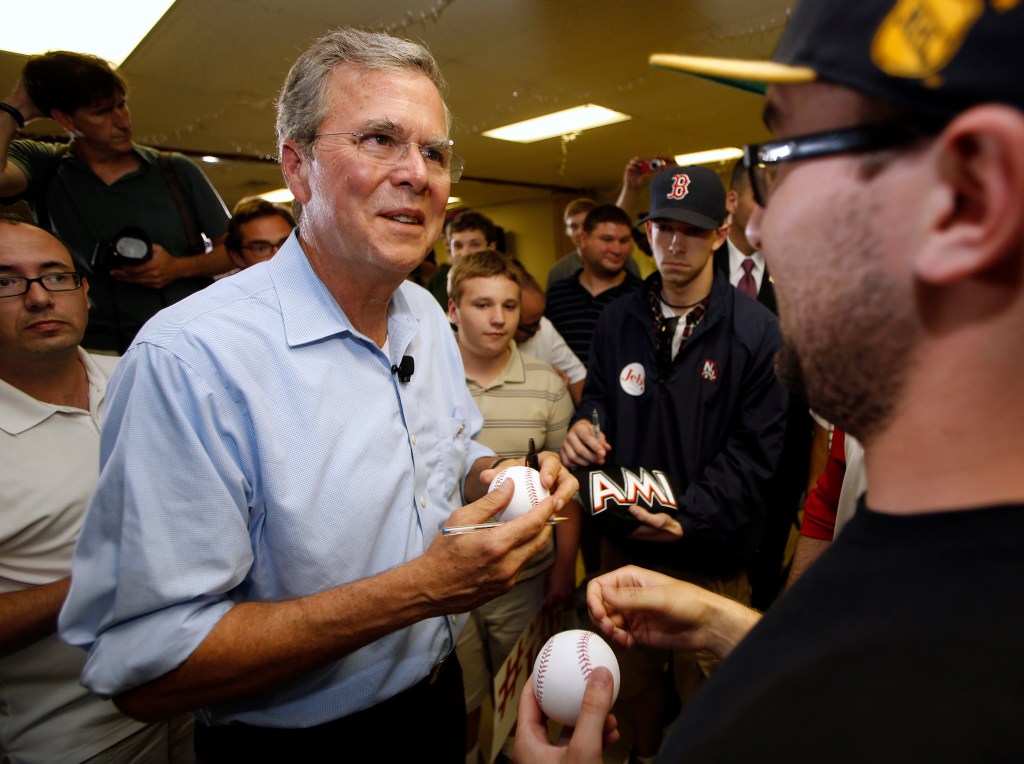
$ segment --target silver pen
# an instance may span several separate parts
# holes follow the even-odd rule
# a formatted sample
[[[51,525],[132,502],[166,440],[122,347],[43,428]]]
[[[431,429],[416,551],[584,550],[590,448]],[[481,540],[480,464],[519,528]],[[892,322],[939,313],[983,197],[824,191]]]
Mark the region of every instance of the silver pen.
[[[473,525],[444,527],[441,531],[443,536],[450,536],[463,535],[502,526],[504,522],[490,522]],[[564,516],[553,516],[546,521],[548,525],[556,525],[571,518]]]
[[[597,408],[593,408],[591,415],[590,420],[592,424],[595,438],[600,439],[601,435],[601,428],[599,416]]]

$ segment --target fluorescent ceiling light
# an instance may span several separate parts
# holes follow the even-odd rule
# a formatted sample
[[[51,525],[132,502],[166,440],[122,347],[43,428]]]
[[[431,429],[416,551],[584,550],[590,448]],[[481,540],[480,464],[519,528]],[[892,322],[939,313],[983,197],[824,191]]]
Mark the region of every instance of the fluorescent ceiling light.
[[[677,155],[674,158],[677,164],[681,166],[708,164],[725,161],[742,157],[743,153],[742,149],[733,147],[710,150]]]
[[[29,55],[44,53],[51,50],[66,50],[94,54],[119,66],[173,4],[174,0],[88,0],[49,0],[45,2],[26,2],[12,3],[4,10],[5,18],[0,28],[0,50]]]
[[[205,155],[201,157],[201,161],[214,164],[219,163],[222,161],[219,157],[211,155]]]
[[[459,197],[449,197],[447,202],[447,206],[450,206],[461,203],[462,199]]]
[[[632,117],[591,103],[483,132],[484,136],[498,139],[523,143],[530,143],[549,138],[624,121]]]
[[[289,203],[295,198],[288,188],[285,187],[261,194],[257,197],[273,203]]]

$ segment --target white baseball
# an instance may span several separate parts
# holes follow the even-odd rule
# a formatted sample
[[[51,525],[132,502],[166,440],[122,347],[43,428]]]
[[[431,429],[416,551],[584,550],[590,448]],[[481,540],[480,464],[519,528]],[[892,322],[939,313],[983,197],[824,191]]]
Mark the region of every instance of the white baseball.
[[[511,480],[515,486],[512,498],[506,509],[496,515],[497,520],[509,521],[517,518],[529,511],[550,495],[548,490],[542,485],[539,471],[523,466],[512,466],[501,471],[492,481],[489,487],[489,491],[493,491],[507,480]]]
[[[537,657],[534,668],[533,679],[535,696],[545,714],[551,719],[566,726],[575,726],[581,709],[584,693],[592,671],[598,667],[605,667],[611,672],[613,679],[613,702],[617,697],[620,685],[620,673],[616,658],[610,646],[596,633],[584,630],[568,630],[556,634],[547,641]]]

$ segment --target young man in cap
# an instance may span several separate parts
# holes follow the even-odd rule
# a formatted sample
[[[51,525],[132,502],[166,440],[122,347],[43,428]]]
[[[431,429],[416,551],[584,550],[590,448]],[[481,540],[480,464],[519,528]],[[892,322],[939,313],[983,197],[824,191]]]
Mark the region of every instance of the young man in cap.
[[[709,593],[633,568],[591,583],[589,606],[599,628],[616,642],[709,648],[728,658],[668,739],[660,757],[665,761],[1014,761],[1024,759],[1024,621],[1017,606],[1024,583],[1024,460],[1021,328],[1024,322],[1024,84],[1020,77],[1024,8],[1017,2],[965,4],[935,0],[865,0],[860,3],[801,2],[770,64],[659,56],[656,64],[769,83],[764,119],[780,140],[746,148],[757,203],[748,231],[773,265],[785,341],[777,363],[788,385],[803,384],[812,406],[864,444],[869,493],[835,542],[759,622],[757,614]],[[596,762],[610,698],[608,675],[597,670],[568,760]],[[518,726],[524,761],[555,755],[539,737],[539,713],[524,691]]]
[[[772,372],[773,357],[779,346],[778,322],[769,310],[736,290],[714,267],[713,255],[726,238],[726,190],[717,175],[708,168],[695,166],[666,169],[651,181],[651,211],[643,221],[658,270],[633,294],[608,306],[596,326],[580,412],[563,445],[563,461],[575,467],[603,464],[663,471],[677,488],[681,503],[676,516],[635,511],[643,524],[626,538],[604,538],[602,569],[631,562],[650,566],[676,578],[693,581],[742,602],[751,602],[746,567],[759,543],[765,521],[765,489],[775,470],[782,443],[786,396]],[[624,697],[630,697],[638,757],[652,757],[660,744],[665,677],[661,668],[671,656],[659,649],[623,653]],[[714,667],[714,658],[679,652],[673,655],[676,688],[684,705]],[[596,435],[591,419],[595,411],[602,431]]]

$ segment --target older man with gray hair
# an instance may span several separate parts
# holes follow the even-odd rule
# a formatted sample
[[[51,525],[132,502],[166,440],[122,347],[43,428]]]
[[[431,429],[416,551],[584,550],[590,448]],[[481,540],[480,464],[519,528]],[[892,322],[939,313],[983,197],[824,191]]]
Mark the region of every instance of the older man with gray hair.
[[[139,337],[112,380],[101,454],[102,476],[75,555],[71,592],[60,623],[63,638],[90,651],[82,681],[132,715],[150,720],[187,708],[199,716],[195,744],[201,761],[320,761],[388,759],[461,760],[465,738],[461,675],[452,651],[466,612],[506,591],[550,537],[549,516],[575,493],[576,483],[551,453],[541,455],[541,472],[554,497],[522,518],[474,535],[441,535],[442,526],[480,524],[506,505],[510,492],[483,493],[496,465],[494,453],[472,440],[483,424],[465,385],[459,352],[444,315],[428,292],[404,280],[438,239],[450,186],[461,175],[461,160],[451,152],[440,73],[432,56],[421,46],[384,35],[342,28],[315,42],[292,67],[279,100],[278,137],[283,176],[301,208],[301,224],[275,256],[161,313]]]

